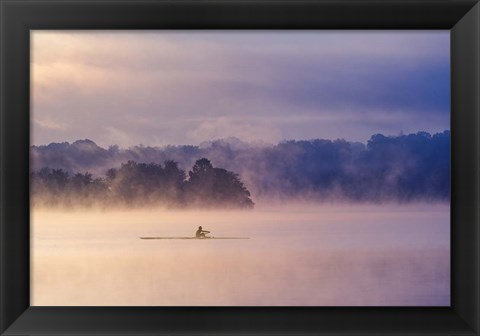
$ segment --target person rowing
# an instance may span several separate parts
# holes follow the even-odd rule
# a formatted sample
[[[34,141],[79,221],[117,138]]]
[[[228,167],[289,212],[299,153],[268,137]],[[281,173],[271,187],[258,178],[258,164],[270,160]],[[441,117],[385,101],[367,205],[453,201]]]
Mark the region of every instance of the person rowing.
[[[198,230],[196,232],[196,238],[210,238],[205,235],[211,232],[209,231],[203,230],[202,227],[203,226],[199,226]]]

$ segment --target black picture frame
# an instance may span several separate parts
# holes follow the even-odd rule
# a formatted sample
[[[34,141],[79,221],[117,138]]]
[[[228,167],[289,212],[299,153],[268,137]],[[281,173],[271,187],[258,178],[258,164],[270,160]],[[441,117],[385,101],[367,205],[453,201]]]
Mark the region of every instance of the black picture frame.
[[[480,6],[477,1],[465,0],[345,0],[328,1],[294,0],[262,1],[238,0],[213,1],[207,0],[188,1],[140,0],[0,0],[0,128],[0,335],[6,335],[196,335],[268,335],[351,335],[355,334],[412,335],[480,335],[479,311],[480,301],[479,280],[479,173],[480,19]],[[452,186],[451,219],[452,307],[425,308],[413,307],[348,307],[130,307],[29,307],[29,145],[29,73],[29,32],[33,29],[451,29],[451,137]]]

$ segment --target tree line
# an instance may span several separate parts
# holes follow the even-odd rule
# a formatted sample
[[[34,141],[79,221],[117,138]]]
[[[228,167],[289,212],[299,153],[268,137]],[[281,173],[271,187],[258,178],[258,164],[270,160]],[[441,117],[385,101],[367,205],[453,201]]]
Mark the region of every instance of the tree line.
[[[163,163],[168,160],[175,160],[180,168],[192,167],[198,158],[207,157],[219,167],[238,173],[257,202],[278,199],[289,201],[296,199],[307,199],[311,201],[345,200],[351,202],[411,202],[422,201],[447,202],[450,198],[450,131],[433,134],[421,132],[391,136],[376,133],[365,143],[351,142],[341,139],[334,140],[322,139],[283,141],[277,144],[267,145],[249,144],[233,138],[215,140],[195,146],[185,145],[159,147],[135,146],[124,150],[115,145],[105,149],[88,140],[79,140],[72,143],[53,143],[41,146],[31,146],[32,168],[38,170],[45,166],[73,173],[79,171],[88,171],[99,177],[111,167],[117,166],[126,161]]]
[[[131,160],[122,164],[120,168],[109,168],[104,177],[95,178],[90,172],[70,174],[62,169],[53,169],[46,167],[31,173],[31,195],[33,204],[50,207],[61,206],[102,206],[106,207],[119,206],[129,206],[136,207],[158,205],[169,207],[232,208],[253,208],[254,204],[251,198],[251,194],[237,174],[222,168],[213,167],[212,163],[206,158],[197,160],[188,174],[180,168],[177,162],[167,159],[163,164],[149,163],[138,163]]]

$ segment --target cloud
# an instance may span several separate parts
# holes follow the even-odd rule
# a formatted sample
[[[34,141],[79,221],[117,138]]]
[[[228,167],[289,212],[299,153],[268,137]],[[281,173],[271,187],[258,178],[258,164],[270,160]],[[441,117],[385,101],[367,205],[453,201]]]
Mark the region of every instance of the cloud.
[[[333,138],[346,136],[353,140],[366,140],[371,133],[410,131],[417,123],[430,132],[449,128],[449,31],[361,32],[315,31],[237,32],[149,31],[143,32],[80,31],[33,31],[32,36],[32,115],[38,120],[50,120],[63,124],[74,132],[69,139],[60,130],[40,128],[33,133],[35,144],[89,137],[106,146],[112,143],[179,144],[210,136],[219,137],[235,136],[247,139],[257,135],[266,137],[265,141],[275,141],[307,135],[311,138],[327,134]],[[105,133],[105,127],[113,127],[119,136],[117,140],[111,131]],[[356,120],[358,132],[354,127],[352,120]]]
[[[207,119],[199,122],[198,126],[187,136],[191,143],[200,143],[204,141],[208,141],[214,139],[218,139],[232,137],[240,138],[249,142],[261,140],[268,142],[276,142],[281,136],[278,128],[267,120],[262,120],[259,118],[256,120],[244,120],[240,118],[234,119],[225,116],[217,118]]]
[[[66,126],[62,123],[50,120],[33,119],[34,125],[43,129],[45,129],[48,131],[53,131],[51,130],[60,131],[64,131],[66,130]]]

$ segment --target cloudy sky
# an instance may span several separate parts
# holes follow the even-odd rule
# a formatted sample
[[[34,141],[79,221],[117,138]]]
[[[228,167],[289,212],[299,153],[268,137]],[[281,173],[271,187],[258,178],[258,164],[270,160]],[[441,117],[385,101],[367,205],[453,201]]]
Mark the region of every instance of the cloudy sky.
[[[32,36],[32,109],[31,124],[33,145],[89,138],[104,147],[115,144],[125,147],[139,144],[157,146],[172,144],[196,144],[217,138],[236,137],[245,141],[261,141],[272,143],[287,139],[339,138],[364,142],[377,132],[391,135],[421,131],[435,132],[449,129],[450,101],[450,48],[448,31],[366,31],[362,32],[334,31],[135,31],[33,31]]]

